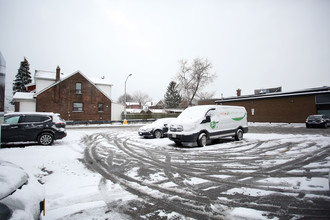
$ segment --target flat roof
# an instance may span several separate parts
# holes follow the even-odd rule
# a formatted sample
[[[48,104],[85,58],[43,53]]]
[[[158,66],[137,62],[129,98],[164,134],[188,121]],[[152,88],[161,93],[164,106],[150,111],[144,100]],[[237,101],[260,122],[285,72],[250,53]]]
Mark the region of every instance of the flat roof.
[[[308,95],[323,94],[330,93],[330,87],[326,86],[322,87],[308,89],[295,91],[287,92],[279,92],[263,94],[253,95],[247,95],[243,96],[231,97],[226,98],[215,101],[215,103],[220,103],[238,101],[253,100],[258,99],[277,98],[282,97],[295,96]]]

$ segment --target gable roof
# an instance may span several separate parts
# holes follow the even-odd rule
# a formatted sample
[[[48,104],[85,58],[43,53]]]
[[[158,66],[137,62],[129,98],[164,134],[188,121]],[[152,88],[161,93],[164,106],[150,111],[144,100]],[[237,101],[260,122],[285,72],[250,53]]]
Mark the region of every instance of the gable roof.
[[[35,72],[34,78],[41,79],[43,79],[55,81],[56,79],[56,72],[51,71],[37,70]],[[105,77],[89,77],[90,81],[91,81],[95,84],[100,85],[108,85],[113,86],[113,85],[110,81],[106,80],[105,81]],[[60,81],[64,80],[70,76],[74,75],[72,74],[65,74],[61,73],[60,76],[60,78],[64,77]],[[79,70],[73,73],[79,72],[82,73]],[[86,76],[85,78],[87,78]]]
[[[59,81],[54,83],[47,87],[37,93],[34,94],[34,97],[37,97],[38,95],[51,88],[62,82],[71,77],[74,75],[79,73],[81,75],[91,84],[99,91],[104,95],[112,102],[112,99],[106,94],[101,90],[98,88],[97,87],[95,83],[91,81],[91,80],[78,70],[78,71],[75,72],[65,77]],[[111,83],[110,85],[112,85]]]
[[[159,101],[152,101],[146,102],[145,106],[151,107],[155,106],[164,105],[163,101],[161,100],[157,100]]]

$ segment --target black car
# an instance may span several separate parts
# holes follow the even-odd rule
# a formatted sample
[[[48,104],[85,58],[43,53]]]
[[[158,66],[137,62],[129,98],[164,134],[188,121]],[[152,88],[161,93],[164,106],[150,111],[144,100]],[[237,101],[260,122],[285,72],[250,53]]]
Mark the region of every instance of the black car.
[[[330,125],[330,121],[329,118],[324,115],[310,115],[306,120],[306,126],[307,128],[314,127],[322,127],[326,128]]]
[[[51,145],[55,140],[64,138],[67,134],[65,130],[66,123],[60,116],[59,114],[49,113],[23,113],[20,112],[16,113],[5,114],[3,123],[1,126],[1,143],[18,142],[37,142],[42,145]]]

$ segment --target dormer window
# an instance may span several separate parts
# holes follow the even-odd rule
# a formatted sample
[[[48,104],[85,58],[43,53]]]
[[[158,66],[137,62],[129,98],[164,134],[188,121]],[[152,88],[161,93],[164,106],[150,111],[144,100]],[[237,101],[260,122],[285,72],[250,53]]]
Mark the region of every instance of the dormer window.
[[[82,94],[82,84],[80,83],[76,83],[76,94]]]

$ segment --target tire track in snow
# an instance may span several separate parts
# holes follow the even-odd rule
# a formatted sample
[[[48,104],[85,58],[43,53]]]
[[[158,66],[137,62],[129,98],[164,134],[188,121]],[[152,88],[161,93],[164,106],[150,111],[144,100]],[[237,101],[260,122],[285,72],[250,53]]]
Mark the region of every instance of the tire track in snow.
[[[195,195],[184,194],[179,190],[172,189],[172,190],[160,188],[152,184],[144,183],[136,179],[130,177],[119,172],[112,170],[105,161],[105,158],[101,159],[97,154],[97,153],[103,146],[96,142],[92,143],[84,142],[90,146],[85,148],[84,154],[86,163],[90,165],[94,170],[101,174],[105,178],[110,180],[115,183],[118,183],[124,187],[128,191],[142,198],[150,200],[159,204],[163,207],[168,210],[174,211],[183,215],[188,216],[199,219],[219,219],[223,216],[218,213],[212,213],[206,212],[205,204],[199,205],[193,204],[189,201],[206,201],[209,199],[205,197],[204,198],[200,196],[198,199]],[[181,199],[172,200],[168,200],[169,195],[176,197],[180,195]],[[149,190],[150,188],[152,193],[148,192]],[[148,189],[145,189],[146,186]]]
[[[279,144],[278,140],[244,143],[228,143],[232,148],[219,149],[218,152],[205,150],[199,155],[192,151],[178,156],[179,151],[166,148],[157,149],[144,146],[141,140],[137,141],[128,137],[120,136],[115,132],[109,134],[97,133],[85,139],[86,148],[85,153],[85,160],[90,163],[91,167],[108,179],[115,183],[119,183],[128,191],[151,203],[160,204],[158,208],[176,212],[184,216],[188,216],[199,219],[221,218],[222,207],[244,207],[267,212],[265,215],[282,217],[284,216],[293,217],[302,215],[306,217],[323,217],[330,216],[330,213],[324,203],[329,205],[330,193],[320,190],[303,190],[291,188],[278,184],[268,184],[258,181],[271,177],[282,177],[288,175],[288,171],[301,169],[308,164],[325,160],[329,155],[328,147],[314,150],[312,154],[304,154],[295,157],[283,154],[304,142],[303,140]],[[268,192],[261,196],[248,195],[244,193],[228,194],[228,191],[237,188],[246,188]],[[159,173],[163,172],[163,179],[154,181],[148,179],[151,174]],[[141,172],[133,176],[129,172],[138,167],[142,171],[143,166],[150,172]],[[283,148],[278,155],[264,156],[269,152],[277,151]],[[308,150],[317,144],[309,143],[302,150]],[[285,160],[283,163],[271,165],[278,158]],[[200,179],[201,183],[189,183],[192,178]],[[113,160],[123,161],[115,166]],[[264,167],[263,161],[271,162]],[[289,201],[287,205],[283,207],[284,201]],[[149,211],[154,213],[157,209],[152,209]],[[174,189],[181,186],[180,191]],[[212,208],[215,204],[219,209]],[[324,196],[321,199],[314,196]],[[95,141],[98,137],[102,141]],[[163,186],[170,183],[170,187]],[[154,192],[158,194],[162,196],[155,196]],[[217,176],[229,176],[225,178]],[[320,172],[320,176],[325,173]],[[308,206],[312,207],[306,210]]]

